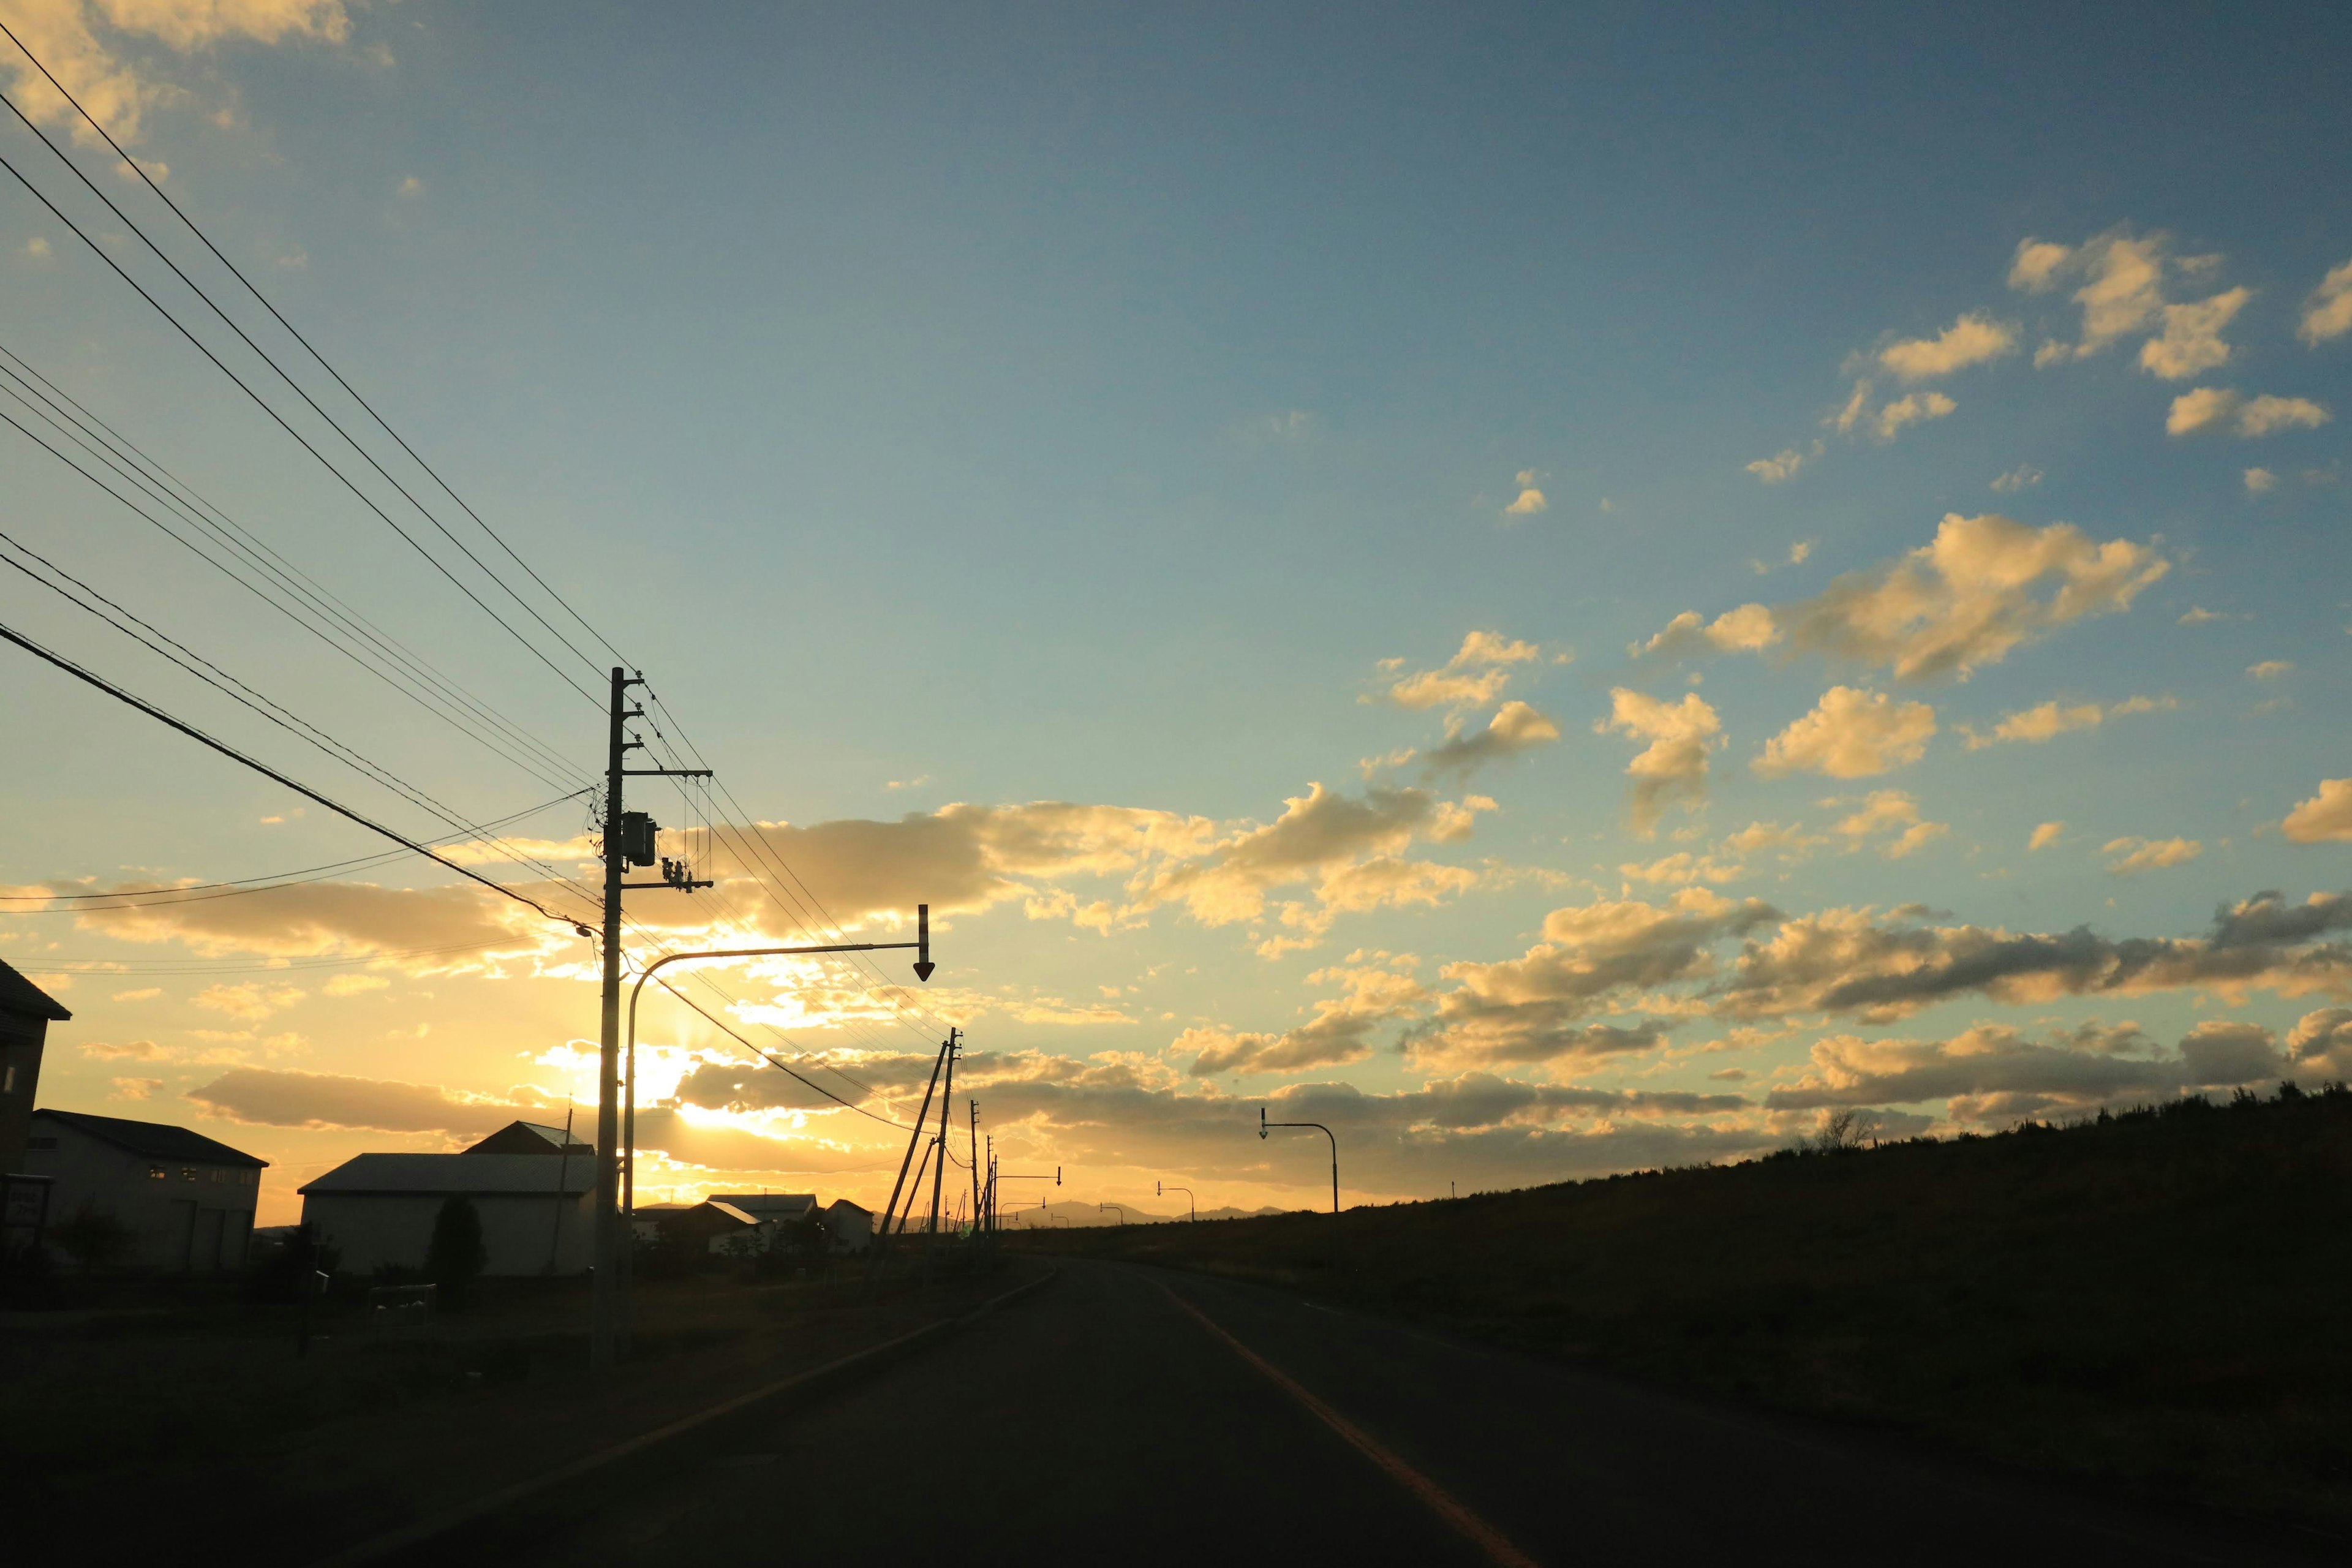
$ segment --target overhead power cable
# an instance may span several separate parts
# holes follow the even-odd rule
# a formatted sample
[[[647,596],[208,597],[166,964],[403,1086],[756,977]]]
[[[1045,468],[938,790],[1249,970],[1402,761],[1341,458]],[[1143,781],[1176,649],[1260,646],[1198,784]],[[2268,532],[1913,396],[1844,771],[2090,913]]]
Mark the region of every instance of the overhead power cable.
[[[281,888],[306,885],[343,873],[385,864],[401,858],[406,851],[398,849],[323,865],[253,878],[87,893],[0,893],[0,904],[35,902],[56,907],[36,910],[0,910],[6,915],[104,912],[110,910],[159,907],[264,892]],[[584,790],[503,816],[480,826],[493,829],[511,825],[578,797]],[[423,841],[430,846],[443,846],[474,837],[471,833],[457,833]]]
[[[417,841],[375,821],[212,736],[118,686],[68,658],[47,648],[5,624],[0,624],[0,637],[21,647],[50,665],[255,772],[266,776],[341,816],[507,898],[536,910],[545,918],[579,929],[579,920],[554,912],[533,899],[444,857]]]
[[[29,192],[62,224],[82,241],[86,247],[162,315],[209,361],[226,376],[275,423],[333,475],[365,506],[405,542],[469,600],[495,621],[584,700],[601,709],[603,705],[597,699],[552,661],[549,656],[520,630],[499,615],[470,587],[455,575],[441,560],[428,550],[338,467],[319,451],[318,447],[293,427],[275,407],[233,370],[147,289],[135,279],[100,246],[96,240],[68,216],[36,185],[5,155],[0,155],[0,164]],[[145,237],[130,219],[124,216],[82,172],[68,159],[68,165],[119,217],[145,241]],[[5,102],[23,119],[22,112],[5,94],[0,94],[0,102]],[[53,152],[58,151],[42,136],[43,144],[50,145]],[[197,292],[210,303],[209,298],[203,296],[200,289]],[[193,289],[196,287],[190,282],[189,287]],[[270,362],[273,369],[277,368],[274,362]],[[166,266],[172,265],[166,257]],[[499,581],[493,574],[493,581]],[[40,135],[36,127],[36,134]]]
[[[655,975],[655,983],[753,1054],[817,1093],[847,1110],[902,1131],[910,1131],[906,1125],[865,1109],[845,1100],[775,1059],[671,984],[666,977]]]
[[[573,620],[621,663],[628,663],[616,647],[513,549],[500,534],[475,511],[278,309],[129,153],[2,21],[0,28],[51,85],[139,178],[268,313],[336,383],[464,512]]]
[[[96,415],[4,345],[0,347],[0,389],[147,496],[195,526],[244,566],[260,574],[268,586],[255,581],[238,565],[222,560],[55,448],[48,448],[166,536],[402,694],[527,772],[544,765],[567,777],[578,773],[573,764],[480,699],[472,696],[202,497]],[[509,742],[527,754],[517,756]]]

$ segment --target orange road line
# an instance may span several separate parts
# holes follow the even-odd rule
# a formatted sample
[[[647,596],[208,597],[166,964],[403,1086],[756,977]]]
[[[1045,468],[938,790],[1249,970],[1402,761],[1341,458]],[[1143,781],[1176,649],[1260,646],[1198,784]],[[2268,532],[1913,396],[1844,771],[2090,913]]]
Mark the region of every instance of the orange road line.
[[[1537,1568],[1537,1564],[1500,1532],[1426,1477],[1252,1350],[1164,1283],[1160,1285],[1171,1300],[1244,1360],[1421,1500],[1504,1568]]]

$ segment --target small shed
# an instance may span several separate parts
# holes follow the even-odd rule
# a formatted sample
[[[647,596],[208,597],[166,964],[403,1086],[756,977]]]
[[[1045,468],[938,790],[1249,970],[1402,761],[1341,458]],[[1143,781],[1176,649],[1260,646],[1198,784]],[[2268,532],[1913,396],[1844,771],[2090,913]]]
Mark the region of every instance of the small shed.
[[[246,1261],[257,1199],[259,1173],[268,1163],[183,1127],[43,1108],[31,1113],[26,1161],[33,1173],[53,1178],[47,1222],[53,1231],[83,1206],[111,1215],[131,1234],[123,1262],[138,1268],[198,1273],[239,1269]]]
[[[362,1153],[301,1187],[304,1220],[320,1239],[341,1249],[340,1268],[363,1274],[386,1267],[422,1268],[436,1221],[446,1200],[461,1195],[472,1201],[479,1215],[487,1257],[485,1275],[510,1277],[585,1273],[592,1260],[595,1161],[586,1158],[551,1159],[541,1153]]]

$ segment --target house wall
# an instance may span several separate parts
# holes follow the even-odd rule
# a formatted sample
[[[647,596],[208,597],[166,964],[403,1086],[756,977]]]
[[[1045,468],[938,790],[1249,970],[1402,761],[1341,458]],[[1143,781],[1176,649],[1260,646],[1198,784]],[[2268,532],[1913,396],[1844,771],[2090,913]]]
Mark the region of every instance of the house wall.
[[[0,1013],[0,1173],[25,1172],[28,1123],[35,1103],[47,1019]]]
[[[859,1206],[838,1201],[824,1211],[824,1220],[832,1236],[835,1250],[847,1253],[863,1252],[871,1243],[873,1215]]]
[[[593,1258],[593,1192],[560,1197],[552,1194],[469,1194],[481,1219],[488,1277],[527,1277],[547,1275],[551,1255],[557,1275],[585,1273]],[[422,1269],[435,1224],[446,1194],[375,1194],[313,1193],[304,1198],[303,1218],[320,1237],[340,1248],[339,1272],[367,1275],[384,1266]]]
[[[47,1219],[52,1232],[86,1203],[114,1215],[132,1232],[131,1249],[123,1261],[134,1267],[177,1272],[236,1271],[246,1263],[258,1190],[258,1172],[255,1167],[154,1161],[47,1117],[31,1124],[25,1169],[56,1177]]]

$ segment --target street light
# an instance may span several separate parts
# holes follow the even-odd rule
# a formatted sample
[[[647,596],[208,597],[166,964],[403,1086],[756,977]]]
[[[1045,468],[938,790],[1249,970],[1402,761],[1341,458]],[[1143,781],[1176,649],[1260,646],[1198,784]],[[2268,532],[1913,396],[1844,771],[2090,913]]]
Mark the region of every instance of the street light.
[[[635,1043],[637,1005],[645,984],[667,964],[684,961],[808,955],[912,949],[919,953],[914,968],[919,982],[927,982],[936,969],[929,956],[928,903],[918,905],[919,939],[912,942],[819,944],[741,950],[689,951],[667,954],[648,964],[638,977],[630,995],[625,1063],[624,1161],[622,1167],[622,1226],[629,1227],[628,1247],[620,1250],[620,1277],[625,1282],[633,1279],[634,1230],[634,1140]],[[614,1215],[600,1215],[600,1223],[613,1225]]]
[[[1187,1196],[1191,1205],[1191,1220],[1197,1224],[1197,1202],[1189,1187],[1177,1186],[1155,1182],[1155,1195],[1162,1196],[1171,1192],[1181,1192]]]
[[[1316,1122],[1272,1123],[1267,1121],[1265,1109],[1261,1106],[1261,1140],[1265,1139],[1271,1130],[1286,1128],[1293,1129],[1312,1129],[1324,1131],[1331,1142],[1331,1160],[1333,1210],[1335,1215],[1339,1213],[1339,1181],[1336,1147],[1336,1137],[1328,1127]]]
[[[1109,1209],[1118,1214],[1118,1225],[1123,1227],[1125,1223],[1123,1206],[1114,1203],[1097,1203],[1097,1210]]]

